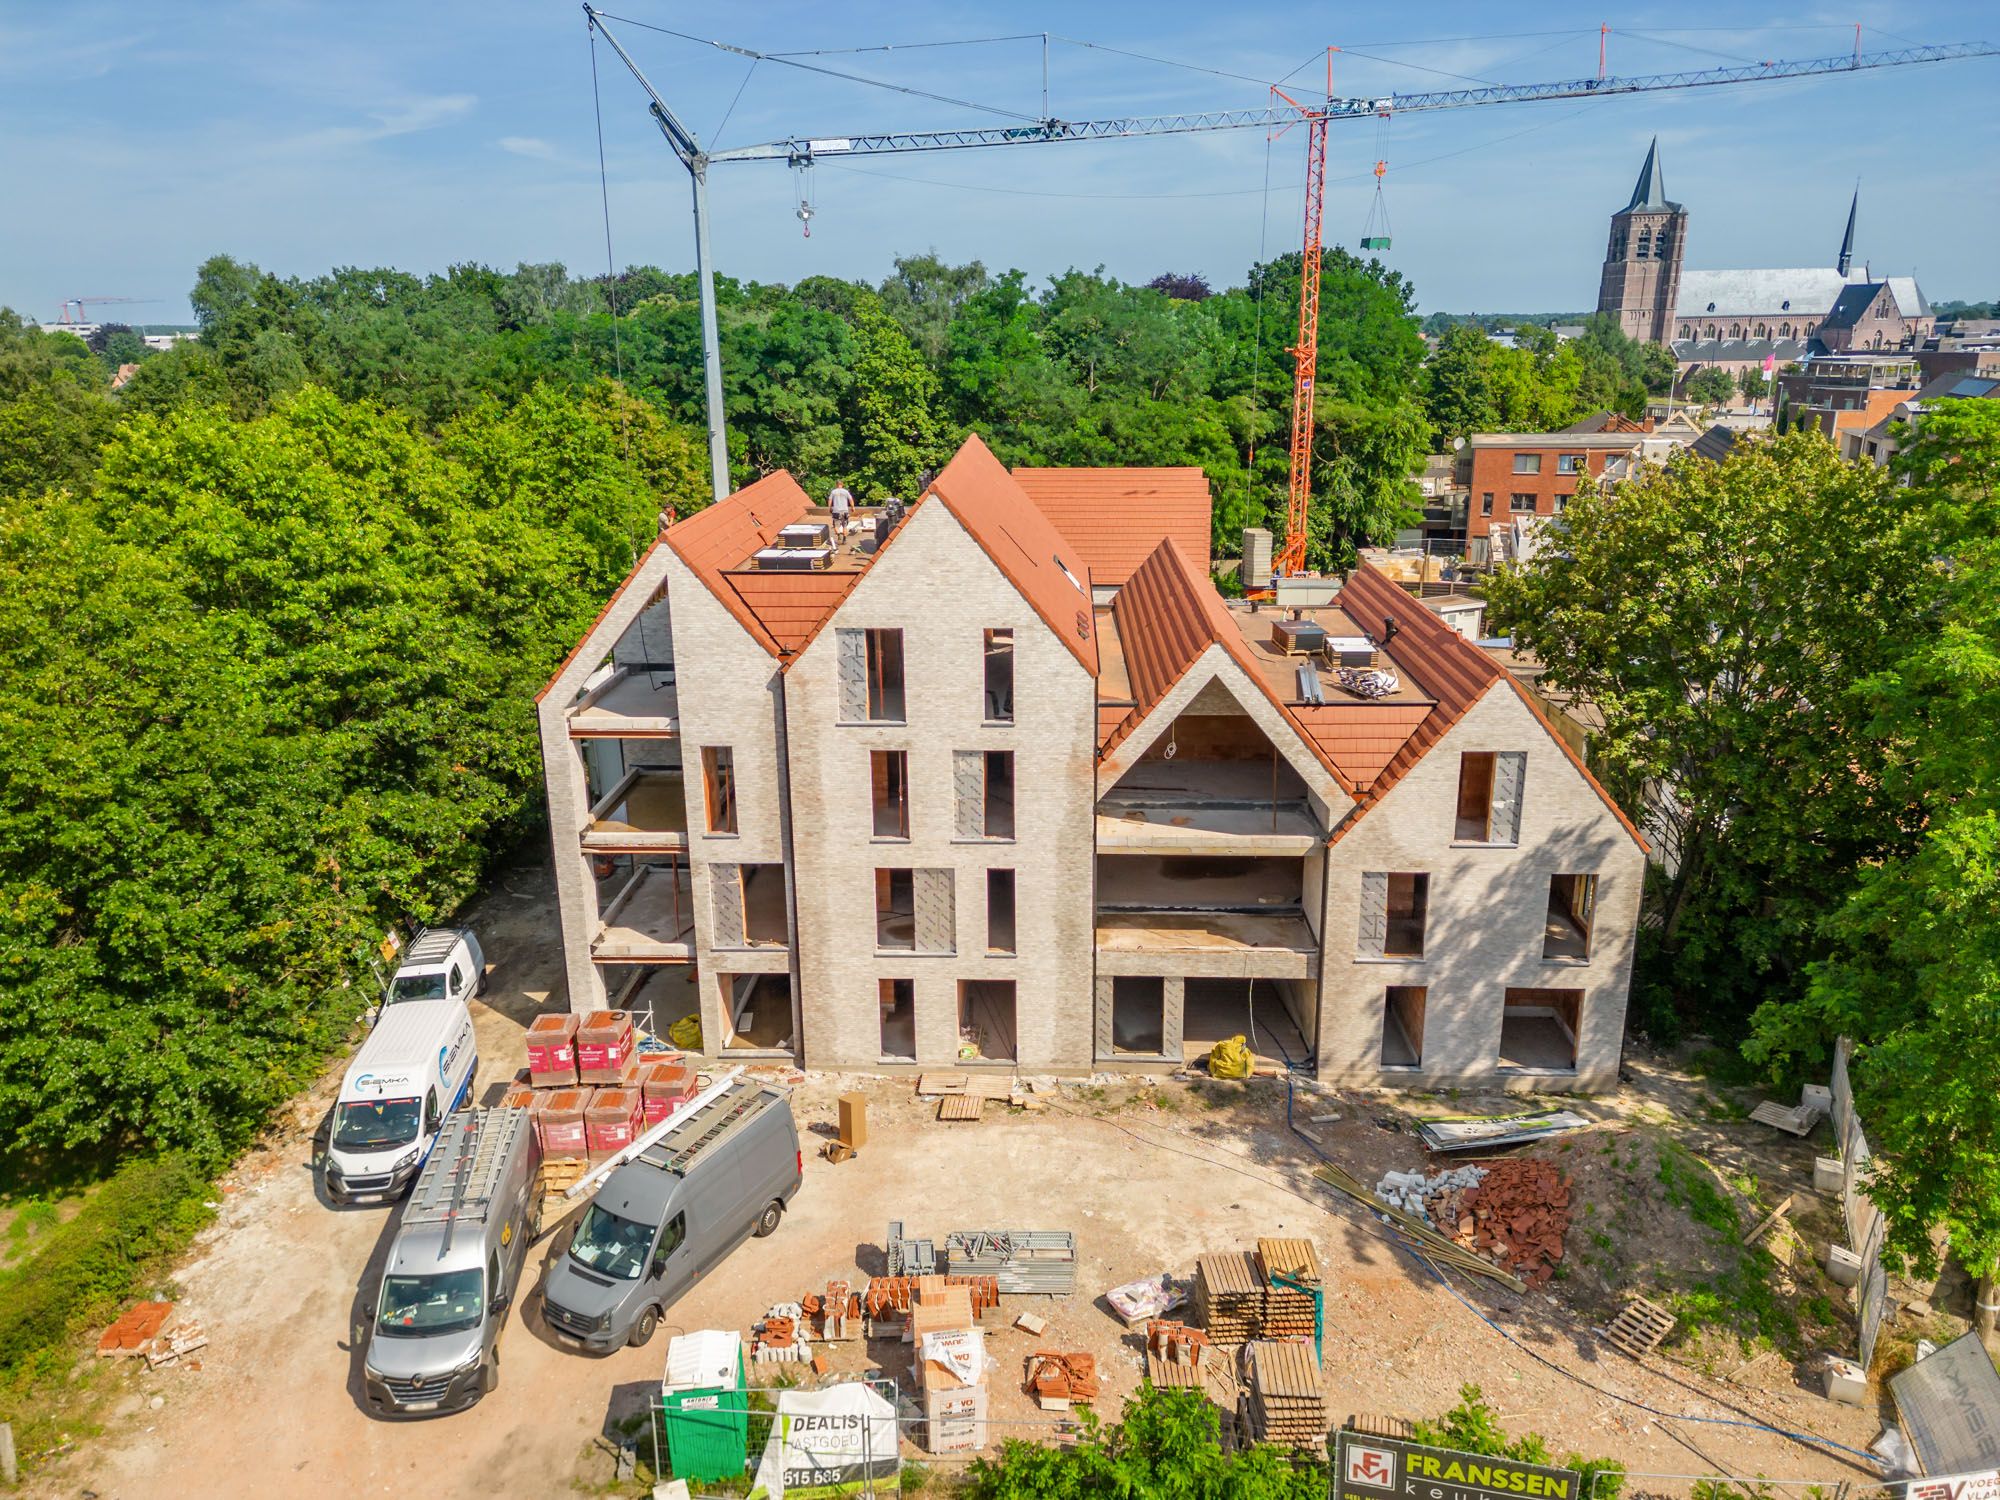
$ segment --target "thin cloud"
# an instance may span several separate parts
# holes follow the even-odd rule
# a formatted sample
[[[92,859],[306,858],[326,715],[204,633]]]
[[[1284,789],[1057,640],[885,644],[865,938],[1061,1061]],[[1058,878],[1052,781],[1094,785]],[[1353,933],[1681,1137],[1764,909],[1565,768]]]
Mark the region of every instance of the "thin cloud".
[[[545,161],[557,161],[562,153],[552,143],[537,137],[515,136],[504,136],[496,142],[502,150],[521,157]]]
[[[348,148],[423,132],[443,126],[470,114],[477,104],[477,95],[456,93],[413,97],[384,108],[367,112],[368,123],[325,127],[298,135],[278,144],[278,149],[284,153]]]

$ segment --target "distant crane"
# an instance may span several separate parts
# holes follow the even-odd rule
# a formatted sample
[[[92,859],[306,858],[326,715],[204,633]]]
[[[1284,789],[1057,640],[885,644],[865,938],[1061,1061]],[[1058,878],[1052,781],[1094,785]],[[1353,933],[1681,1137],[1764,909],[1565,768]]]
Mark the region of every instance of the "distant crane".
[[[97,297],[72,297],[63,301],[58,321],[60,325],[83,324],[90,321],[85,312],[86,305],[124,304],[144,305],[158,300],[118,296],[101,296]],[[73,308],[76,316],[70,316]]]
[[[1275,561],[1278,572],[1303,571],[1309,502],[1326,136],[1330,122],[1487,105],[1634,94],[1825,75],[2000,55],[2000,47],[1979,41],[1863,53],[1859,47],[1838,56],[1758,63],[1624,78],[1606,75],[1600,31],[1599,73],[1590,78],[1353,98],[1332,95],[1330,65],[1325,102],[1308,106],[1291,100],[1261,108],[1071,121],[1048,117],[1016,125],[793,138],[709,152],[676,116],[607,26],[605,13],[585,0],[587,28],[604,38],[650,99],[650,114],[691,178],[712,479],[715,499],[729,493],[719,350],[708,234],[707,175],[711,165],[726,162],[781,162],[803,171],[822,157],[851,157],[1157,136],[1235,129],[1274,129],[1305,122],[1308,163],[1300,317],[1297,341],[1285,542]],[[733,45],[723,49],[759,61],[767,55]]]

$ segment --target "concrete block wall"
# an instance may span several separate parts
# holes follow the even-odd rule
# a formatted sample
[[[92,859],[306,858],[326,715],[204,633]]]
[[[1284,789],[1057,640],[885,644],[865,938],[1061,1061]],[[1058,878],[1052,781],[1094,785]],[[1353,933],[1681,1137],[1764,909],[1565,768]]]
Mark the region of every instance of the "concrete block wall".
[[[1332,847],[1326,890],[1319,1051],[1320,1078],[1343,1085],[1419,1088],[1472,1085],[1591,1092],[1615,1087],[1645,860],[1641,849],[1508,683],[1490,689],[1401,782]],[[1506,988],[1581,988],[1583,995],[1575,1072],[1494,1074]],[[1467,751],[1526,751],[1520,842],[1512,848],[1459,844],[1454,836],[1460,754]],[[1358,959],[1361,877],[1368,872],[1427,872],[1431,878],[1423,959]],[[1590,958],[1583,962],[1544,960],[1541,955],[1551,874],[1594,873],[1599,877]],[[1383,1070],[1380,1053],[1385,991],[1405,984],[1427,989],[1421,1068]]]
[[[918,1062],[935,1066],[956,1058],[959,982],[986,979],[1016,983],[1016,1055],[1023,1070],[1087,1070],[1092,1054],[1094,919],[1095,681],[943,504],[933,499],[916,506],[883,553],[784,676],[784,709],[795,826],[793,846],[806,1065],[831,1068],[873,1068],[881,1062],[879,979],[912,979]],[[875,876],[877,868],[948,869],[954,871],[956,954],[941,955],[875,950]],[[837,630],[902,629],[907,720],[902,724],[840,722]],[[954,751],[1007,749],[1015,754],[1016,837],[1010,841],[960,837],[955,830]],[[905,750],[909,763],[910,839],[884,841],[873,834],[869,751]],[[1014,722],[985,725],[983,631],[1013,628],[1015,647]],[[1016,871],[1016,952],[1011,956],[986,953],[986,870],[997,867]]]

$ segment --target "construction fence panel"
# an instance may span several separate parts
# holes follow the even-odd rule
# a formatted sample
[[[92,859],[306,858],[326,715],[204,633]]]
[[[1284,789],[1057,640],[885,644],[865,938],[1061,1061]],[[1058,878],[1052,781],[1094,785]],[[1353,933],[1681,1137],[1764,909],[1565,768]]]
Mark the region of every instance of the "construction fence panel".
[[[1842,1143],[1843,1151],[1854,1119],[1853,1097],[1847,1059],[1852,1045],[1846,1038],[1839,1038],[1837,1042],[1830,1080],[1830,1088],[1833,1104],[1832,1122],[1836,1141]]]
[[[1869,1231],[1869,1236],[1861,1251],[1862,1267],[1857,1289],[1861,1363],[1864,1369],[1871,1369],[1879,1335],[1888,1310],[1887,1279],[1881,1256],[1885,1225],[1878,1213]]]
[[[1829,1474],[1814,1478],[1773,1478],[1720,1473],[1660,1473],[1618,1470],[1591,1474],[1581,1500],[1601,1500],[1614,1491],[1621,1500],[1902,1500],[1901,1487],[1858,1481],[1850,1474]]]

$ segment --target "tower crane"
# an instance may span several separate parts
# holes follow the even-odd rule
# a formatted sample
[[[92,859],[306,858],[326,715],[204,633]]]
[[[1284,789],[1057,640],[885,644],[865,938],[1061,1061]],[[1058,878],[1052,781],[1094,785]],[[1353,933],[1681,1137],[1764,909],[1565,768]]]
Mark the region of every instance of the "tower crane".
[[[58,321],[62,324],[81,324],[89,321],[86,311],[87,305],[124,304],[144,304],[156,300],[117,296],[75,297],[64,299]],[[75,317],[70,316],[72,307],[75,311]]]
[[[708,240],[707,181],[710,167],[722,163],[779,162],[803,171],[820,159],[967,150],[1248,129],[1276,130],[1299,122],[1306,125],[1307,173],[1300,307],[1295,360],[1286,534],[1275,564],[1281,573],[1303,570],[1309,504],[1327,132],[1331,123],[1479,106],[1638,94],[1848,73],[2000,55],[2000,46],[1972,41],[1864,53],[1858,44],[1847,54],[1626,77],[1607,74],[1602,51],[1596,77],[1359,97],[1335,96],[1329,69],[1325,100],[1302,104],[1285,96],[1267,107],[1074,120],[1047,117],[1012,125],[789,138],[710,152],[676,116],[605,22],[646,25],[607,15],[588,0],[582,6],[592,36],[601,36],[647,94],[650,114],[691,178],[712,478],[716,500],[729,492],[712,265]],[[731,45],[723,50],[758,61],[768,55]]]

